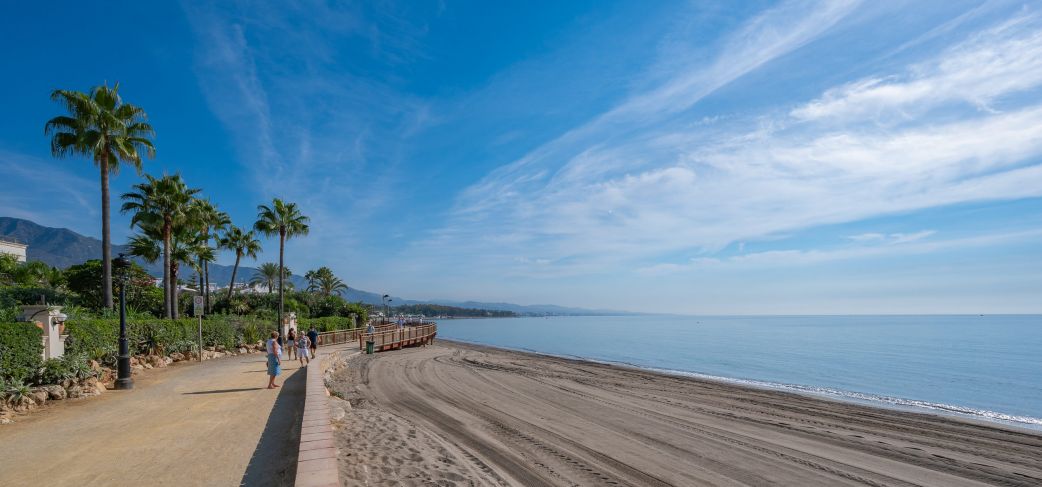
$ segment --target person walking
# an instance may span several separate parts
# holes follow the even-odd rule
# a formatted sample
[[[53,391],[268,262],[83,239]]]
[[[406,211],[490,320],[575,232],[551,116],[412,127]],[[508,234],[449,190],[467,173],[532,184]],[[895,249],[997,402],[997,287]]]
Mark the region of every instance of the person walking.
[[[306,334],[301,333],[297,339],[296,344],[298,350],[297,355],[301,365],[301,367],[306,367],[310,361],[310,340]]]
[[[279,387],[275,382],[276,377],[281,374],[281,346],[279,342],[279,332],[273,331],[270,338],[267,342],[266,346],[267,352],[267,370],[269,377],[268,389],[273,389]]]
[[[299,355],[297,348],[297,333],[295,329],[291,327],[288,332],[287,339],[288,354],[288,358],[291,360],[295,358]]]
[[[311,350],[310,358],[314,358],[317,357],[317,349],[318,333],[315,327],[313,325],[307,334],[310,341],[310,352]]]

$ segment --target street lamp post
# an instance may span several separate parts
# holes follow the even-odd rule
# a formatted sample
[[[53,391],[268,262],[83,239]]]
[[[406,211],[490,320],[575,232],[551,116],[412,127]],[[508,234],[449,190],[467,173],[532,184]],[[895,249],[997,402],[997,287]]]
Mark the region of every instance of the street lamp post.
[[[118,365],[117,378],[115,382],[115,389],[124,390],[133,388],[133,380],[131,376],[130,356],[126,328],[126,288],[128,281],[130,262],[121,252],[116,260],[115,258],[115,264],[120,282],[120,293],[119,297],[120,303],[120,323],[119,346]]]
[[[384,319],[390,321],[389,312],[389,303],[391,299],[389,295],[385,294],[382,298],[385,309]]]

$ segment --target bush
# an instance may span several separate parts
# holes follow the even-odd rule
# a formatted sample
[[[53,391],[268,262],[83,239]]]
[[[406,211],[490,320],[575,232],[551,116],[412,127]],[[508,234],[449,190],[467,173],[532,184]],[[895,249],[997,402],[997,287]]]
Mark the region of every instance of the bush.
[[[73,295],[67,293],[63,293],[50,288],[32,287],[0,287],[0,308],[7,308],[19,305],[24,305],[39,304],[42,295],[46,304],[55,305],[67,305],[73,303]]]
[[[173,320],[135,317],[128,319],[127,332],[131,354],[166,354],[193,350],[198,340],[198,318],[188,318]],[[71,338],[67,349],[72,353],[80,353],[91,359],[101,360],[107,363],[114,363],[118,345],[119,319],[74,319],[66,321],[66,329]],[[230,349],[245,343],[257,342],[243,339],[246,334],[256,335],[258,329],[262,329],[263,323],[256,318],[213,315],[202,321],[202,337],[204,347],[222,347]]]
[[[308,318],[298,319],[298,330],[309,330],[313,325],[317,331],[322,332],[352,329],[350,317],[324,317],[322,318]]]
[[[43,362],[43,366],[38,370],[34,377],[33,382],[38,385],[53,384],[59,384],[68,379],[82,380],[97,374],[88,366],[88,360],[84,355],[74,354],[66,354],[61,357],[49,359]]]
[[[0,323],[0,377],[10,382],[23,382],[34,375],[40,367],[43,349],[42,338],[42,330],[33,324],[26,322],[15,322],[11,323]]]

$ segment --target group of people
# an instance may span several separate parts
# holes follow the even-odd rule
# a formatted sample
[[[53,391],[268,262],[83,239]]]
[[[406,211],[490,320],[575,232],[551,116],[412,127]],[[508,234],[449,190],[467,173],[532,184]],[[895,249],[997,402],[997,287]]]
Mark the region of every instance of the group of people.
[[[298,333],[296,329],[290,327],[286,337],[286,348],[291,360],[296,356],[302,367],[306,367],[317,352],[317,344],[318,332],[313,326],[307,333]],[[281,374],[281,370],[283,351],[283,339],[278,331],[272,331],[270,339],[266,342],[267,360],[267,366],[269,378],[268,389],[273,389],[279,387],[275,382],[275,378]]]

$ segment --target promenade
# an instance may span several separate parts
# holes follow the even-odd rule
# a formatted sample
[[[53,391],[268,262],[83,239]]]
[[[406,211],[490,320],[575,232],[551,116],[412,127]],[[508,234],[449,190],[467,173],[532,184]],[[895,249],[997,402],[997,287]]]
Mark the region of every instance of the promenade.
[[[54,486],[95,485],[118,486],[145,485],[292,485],[295,476],[306,378],[297,361],[284,360],[284,373],[279,377],[280,389],[265,390],[267,380],[264,354],[248,354],[199,363],[186,363],[150,371],[135,377],[135,389],[128,391],[110,391],[96,398],[62,402],[0,428],[0,485],[45,485]],[[356,342],[322,349],[319,353],[357,347]]]

